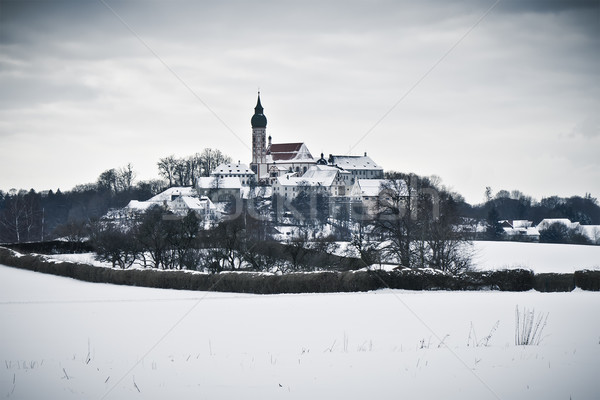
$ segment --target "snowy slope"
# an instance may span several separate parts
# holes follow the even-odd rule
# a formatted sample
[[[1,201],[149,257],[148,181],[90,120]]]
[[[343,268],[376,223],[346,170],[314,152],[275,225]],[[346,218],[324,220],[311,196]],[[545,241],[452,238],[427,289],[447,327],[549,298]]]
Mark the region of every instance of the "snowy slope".
[[[12,399],[128,399],[203,398],[212,399],[253,398],[332,399],[458,398],[463,399],[594,399],[600,391],[597,373],[600,363],[600,293],[577,291],[569,293],[434,292],[382,291],[363,293],[267,296],[163,290],[88,283],[0,266],[0,360],[0,395]],[[541,346],[514,346],[515,305],[550,313]],[[486,348],[482,342],[498,321]]]

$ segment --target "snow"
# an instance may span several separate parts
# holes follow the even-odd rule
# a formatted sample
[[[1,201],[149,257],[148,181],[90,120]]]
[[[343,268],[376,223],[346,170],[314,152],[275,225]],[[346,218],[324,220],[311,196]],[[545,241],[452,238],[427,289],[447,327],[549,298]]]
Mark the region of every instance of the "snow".
[[[76,254],[57,254],[42,256],[49,260],[64,262],[68,262],[75,263],[91,265],[95,266],[100,267],[112,268],[112,263],[108,262],[99,261],[95,259],[95,253],[80,253]]]
[[[173,198],[181,196],[194,197],[199,195],[194,187],[171,187],[149,199],[147,202],[156,203],[170,202]]]
[[[600,306],[600,293],[580,291],[567,293],[443,292],[419,292],[388,290],[364,293],[281,295],[268,296],[165,290],[89,283],[0,266],[0,317],[2,321],[0,348],[0,395],[13,399],[47,398],[52,399],[208,398],[213,399],[248,398],[294,398],[395,399],[400,397],[426,399],[452,398],[471,399],[593,399],[600,391],[597,373],[600,363],[600,319],[595,317]],[[540,346],[514,346],[516,305],[550,314]],[[492,332],[487,347],[481,340]]]
[[[212,176],[225,175],[225,176],[229,175],[238,176],[253,176],[256,174],[245,164],[243,164],[238,161],[237,165],[234,163],[222,164],[216,167],[211,174]]]
[[[474,263],[477,269],[488,270],[519,268],[531,269],[536,273],[545,273],[549,272],[562,273],[571,273],[577,270],[590,269],[600,269],[600,246],[533,243],[514,242],[506,241],[499,242],[487,241],[474,242]]]

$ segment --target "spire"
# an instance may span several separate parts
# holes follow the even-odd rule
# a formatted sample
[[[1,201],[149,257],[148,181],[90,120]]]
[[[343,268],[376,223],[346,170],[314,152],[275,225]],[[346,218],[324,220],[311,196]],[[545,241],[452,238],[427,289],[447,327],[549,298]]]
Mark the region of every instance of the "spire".
[[[267,120],[263,113],[264,110],[261,104],[260,97],[260,92],[258,92],[258,96],[257,103],[255,108],[255,112],[251,120],[251,124],[253,128],[266,128],[267,122]]]
[[[255,114],[263,114],[264,109],[263,108],[261,104],[260,97],[260,92],[259,90],[258,95],[257,104],[255,108]]]

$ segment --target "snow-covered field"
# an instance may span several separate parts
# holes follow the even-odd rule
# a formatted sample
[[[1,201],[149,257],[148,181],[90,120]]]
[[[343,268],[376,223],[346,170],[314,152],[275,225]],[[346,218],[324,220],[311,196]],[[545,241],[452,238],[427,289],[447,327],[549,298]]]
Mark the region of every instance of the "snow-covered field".
[[[0,266],[0,396],[12,399],[130,399],[134,398],[255,399],[283,398],[308,399],[418,398],[423,399],[596,399],[600,391],[598,372],[600,365],[600,293],[577,291],[568,293],[436,292],[384,291],[344,294],[275,295],[269,296],[177,291],[95,284]],[[540,346],[515,346],[515,309],[517,305],[550,314]]]
[[[533,243],[480,241],[474,243],[474,263],[479,270],[491,270],[511,268],[521,268],[530,269],[537,273],[555,272],[560,273],[571,273],[577,270],[590,269],[600,269],[600,246]]]

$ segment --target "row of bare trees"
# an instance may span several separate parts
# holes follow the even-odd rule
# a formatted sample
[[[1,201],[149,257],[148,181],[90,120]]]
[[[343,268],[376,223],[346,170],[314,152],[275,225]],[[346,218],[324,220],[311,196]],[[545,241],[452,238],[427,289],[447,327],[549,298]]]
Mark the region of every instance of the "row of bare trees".
[[[203,151],[187,157],[178,158],[173,155],[162,158],[157,163],[160,176],[166,180],[170,186],[178,185],[179,186],[190,186],[195,184],[198,177],[208,176],[218,165],[231,162],[231,158],[217,149],[206,148]]]
[[[42,230],[44,225],[44,211],[40,204],[40,197],[33,190],[29,191],[17,191],[13,188],[7,194],[0,196],[0,202],[2,206],[0,210],[0,240],[14,241],[18,242],[36,240],[43,234]]]
[[[457,205],[452,194],[437,188],[427,179],[420,178],[414,175],[396,174],[389,174],[373,207],[371,218],[361,218],[354,225],[350,244],[366,265],[384,262],[397,263],[404,267],[428,267],[451,273],[457,273],[470,267],[472,256],[472,244],[459,228],[461,221]]]
[[[91,241],[96,251],[96,257],[100,260],[112,263],[113,267],[128,268],[137,261],[145,267],[150,267],[162,269],[178,269],[195,268],[198,260],[198,243],[200,231],[200,220],[194,212],[190,212],[182,218],[169,213],[157,206],[150,209],[137,220],[121,221],[99,221],[93,224],[91,230]]]

